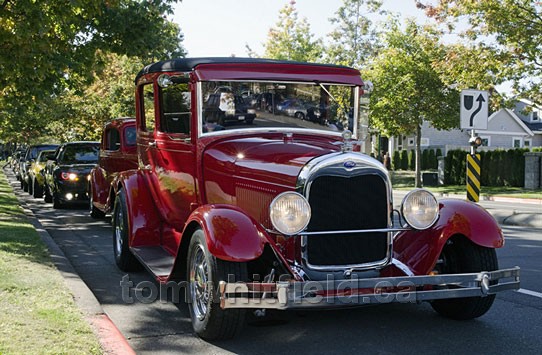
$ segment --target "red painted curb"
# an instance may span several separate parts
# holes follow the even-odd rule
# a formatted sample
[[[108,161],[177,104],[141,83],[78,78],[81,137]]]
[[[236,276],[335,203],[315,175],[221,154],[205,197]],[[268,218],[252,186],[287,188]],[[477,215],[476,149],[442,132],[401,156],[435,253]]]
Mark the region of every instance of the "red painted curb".
[[[106,314],[102,314],[89,317],[89,322],[93,328],[103,349],[105,354],[134,355],[136,354],[129,344],[126,339]]]

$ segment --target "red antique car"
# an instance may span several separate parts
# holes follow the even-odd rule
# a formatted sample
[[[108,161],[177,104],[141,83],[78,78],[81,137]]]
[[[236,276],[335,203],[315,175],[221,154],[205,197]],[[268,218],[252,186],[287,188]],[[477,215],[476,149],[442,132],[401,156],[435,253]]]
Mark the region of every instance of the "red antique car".
[[[98,164],[92,169],[89,182],[90,214],[92,218],[103,218],[106,213],[110,212],[115,196],[112,188],[112,183],[119,172],[138,168],[136,145],[136,123],[134,118],[118,118],[106,124],[104,129],[102,135],[98,160]]]
[[[195,332],[204,339],[230,338],[239,332],[247,309],[306,309],[351,307],[377,303],[429,301],[438,314],[457,319],[469,319],[481,316],[489,310],[498,291],[519,288],[519,268],[499,270],[495,250],[504,244],[502,231],[489,213],[474,203],[456,200],[437,201],[430,192],[417,188],[404,198],[400,212],[393,209],[392,188],[387,170],[376,160],[363,153],[368,126],[363,82],[358,71],[348,67],[261,59],[225,58],[193,58],[162,61],[145,67],[136,77],[137,148],[140,169],[121,172],[114,183],[116,196],[113,212],[113,243],[116,263],[123,270],[132,270],[142,264],[162,283],[186,286],[186,295]],[[318,105],[320,120],[313,122],[266,110],[255,104],[256,116],[250,123],[240,116],[237,122],[217,122],[215,113],[206,111],[206,101],[222,88],[236,95],[247,92],[272,98],[307,100]],[[218,107],[225,112],[235,112],[235,102],[224,100]]]

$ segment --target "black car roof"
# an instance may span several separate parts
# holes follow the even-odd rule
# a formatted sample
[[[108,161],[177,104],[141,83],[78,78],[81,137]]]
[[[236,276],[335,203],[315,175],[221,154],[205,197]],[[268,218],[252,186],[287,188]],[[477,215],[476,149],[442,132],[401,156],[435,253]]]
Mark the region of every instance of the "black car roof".
[[[309,65],[343,68],[350,68],[345,66],[328,64],[302,62],[294,61],[280,60],[260,58],[223,57],[202,57],[198,58],[180,58],[161,61],[146,66],[138,73],[135,79],[136,85],[141,76],[149,73],[164,72],[169,72],[180,71],[185,72],[192,71],[197,65],[204,64],[233,64],[237,63],[256,64],[286,64]]]

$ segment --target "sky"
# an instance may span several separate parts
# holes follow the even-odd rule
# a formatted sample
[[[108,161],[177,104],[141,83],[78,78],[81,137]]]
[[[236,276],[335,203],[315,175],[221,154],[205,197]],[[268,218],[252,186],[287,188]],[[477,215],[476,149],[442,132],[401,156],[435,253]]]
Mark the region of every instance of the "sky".
[[[269,29],[275,26],[278,20],[279,12],[290,0],[184,0],[176,4],[173,21],[179,24],[184,35],[184,40],[183,44],[188,53],[187,57],[227,56],[247,57],[246,47],[247,43],[257,53],[262,55],[264,51],[263,44],[266,40]],[[333,16],[342,3],[342,0],[295,0],[299,18],[305,17],[310,24],[312,33],[318,38],[324,38],[333,28],[328,19]],[[425,16],[421,10],[416,9],[414,0],[384,0],[384,8],[401,14],[403,18],[414,17],[420,22],[425,22]]]

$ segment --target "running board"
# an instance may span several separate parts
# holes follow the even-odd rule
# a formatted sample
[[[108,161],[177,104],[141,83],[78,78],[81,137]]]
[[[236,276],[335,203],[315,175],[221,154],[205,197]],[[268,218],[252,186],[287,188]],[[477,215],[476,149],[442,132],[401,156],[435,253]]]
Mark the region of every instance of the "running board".
[[[135,257],[140,261],[142,265],[158,278],[167,278],[171,272],[174,264],[175,258],[160,246],[145,246],[141,247],[134,247],[130,248]]]

